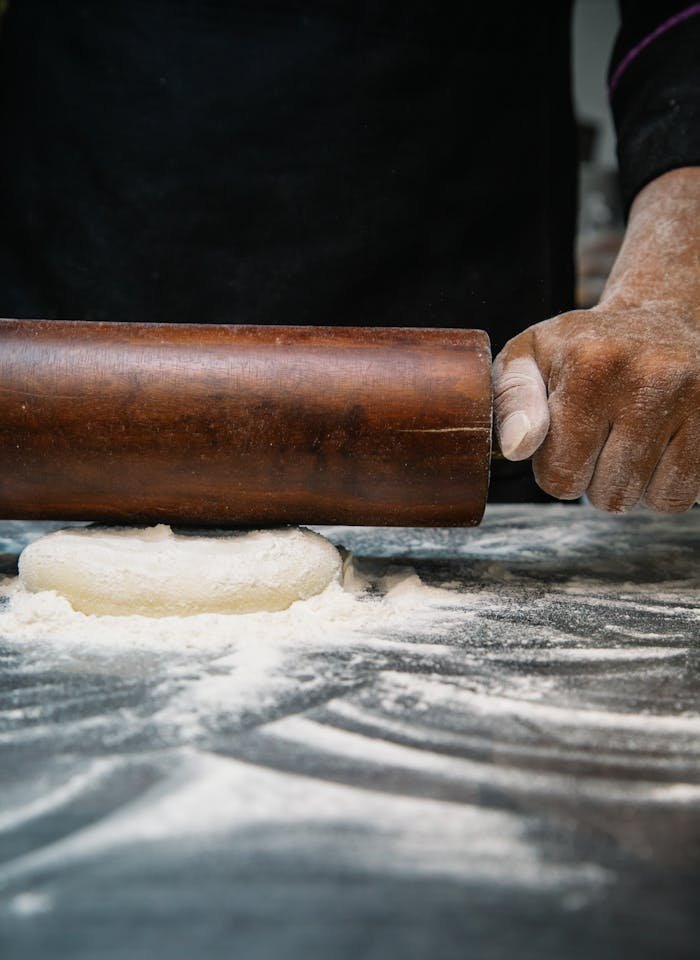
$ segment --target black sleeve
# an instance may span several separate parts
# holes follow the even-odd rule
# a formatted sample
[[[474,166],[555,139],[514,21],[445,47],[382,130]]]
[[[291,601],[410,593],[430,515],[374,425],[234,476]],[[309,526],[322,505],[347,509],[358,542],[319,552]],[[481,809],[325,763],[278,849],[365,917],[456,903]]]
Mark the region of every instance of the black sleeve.
[[[700,3],[633,0],[620,0],[621,25],[612,54],[608,76],[609,94],[617,136],[617,149],[622,197],[626,214],[637,193],[650,181],[668,171],[679,167],[700,165]]]

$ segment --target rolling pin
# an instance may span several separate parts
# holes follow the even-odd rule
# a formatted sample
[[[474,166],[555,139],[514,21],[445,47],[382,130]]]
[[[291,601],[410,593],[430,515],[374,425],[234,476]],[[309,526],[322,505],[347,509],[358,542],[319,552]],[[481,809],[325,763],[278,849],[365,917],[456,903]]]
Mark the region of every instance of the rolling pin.
[[[483,331],[452,329],[151,324],[0,319],[0,517],[10,519],[66,519],[128,524],[155,523],[223,527],[310,524],[465,526],[479,523],[486,504],[491,450],[492,404],[489,339]]]

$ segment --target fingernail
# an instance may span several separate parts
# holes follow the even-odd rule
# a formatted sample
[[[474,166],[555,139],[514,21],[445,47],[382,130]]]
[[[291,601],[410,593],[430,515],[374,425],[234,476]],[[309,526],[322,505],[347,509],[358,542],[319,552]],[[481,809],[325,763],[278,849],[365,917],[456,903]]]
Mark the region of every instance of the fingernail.
[[[527,415],[521,411],[516,411],[508,416],[500,427],[499,436],[501,451],[506,458],[510,458],[516,452],[531,429],[531,422]]]

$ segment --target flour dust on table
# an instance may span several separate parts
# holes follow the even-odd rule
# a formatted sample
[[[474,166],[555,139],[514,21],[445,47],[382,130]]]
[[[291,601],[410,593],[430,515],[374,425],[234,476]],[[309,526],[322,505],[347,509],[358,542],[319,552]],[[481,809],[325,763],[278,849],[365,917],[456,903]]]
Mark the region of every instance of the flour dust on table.
[[[353,957],[462,958],[466,942],[478,956],[516,956],[529,960],[691,957],[697,949],[700,811],[700,511],[678,517],[600,515],[581,507],[495,507],[478,529],[324,528],[323,535],[350,551],[339,581],[282,611],[166,617],[85,615],[52,592],[29,593],[15,576],[19,551],[48,528],[39,524],[0,523],[0,710],[0,926],[4,960],[45,957],[93,960],[107,943],[121,944],[115,960],[159,950],[173,957],[229,957],[232,941],[242,957]]]

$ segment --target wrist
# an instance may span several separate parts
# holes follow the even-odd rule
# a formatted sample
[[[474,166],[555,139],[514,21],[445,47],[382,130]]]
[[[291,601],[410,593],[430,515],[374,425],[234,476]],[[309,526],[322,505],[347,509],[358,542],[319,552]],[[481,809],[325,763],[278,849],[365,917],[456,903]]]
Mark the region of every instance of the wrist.
[[[608,308],[617,304],[626,308],[654,305],[671,307],[682,312],[687,322],[700,329],[700,167],[689,167],[670,171],[648,184],[638,195],[633,203],[623,244],[599,302]]]

